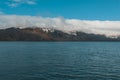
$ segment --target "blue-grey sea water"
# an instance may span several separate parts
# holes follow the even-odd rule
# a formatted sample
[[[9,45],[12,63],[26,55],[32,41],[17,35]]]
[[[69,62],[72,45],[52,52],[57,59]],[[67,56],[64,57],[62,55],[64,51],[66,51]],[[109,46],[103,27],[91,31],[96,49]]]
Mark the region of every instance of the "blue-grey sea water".
[[[120,42],[0,42],[0,80],[120,80]]]

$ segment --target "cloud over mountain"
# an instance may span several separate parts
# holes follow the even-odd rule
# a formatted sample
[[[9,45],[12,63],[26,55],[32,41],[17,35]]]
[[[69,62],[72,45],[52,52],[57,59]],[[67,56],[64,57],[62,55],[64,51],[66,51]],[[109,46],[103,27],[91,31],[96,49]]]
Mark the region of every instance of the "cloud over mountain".
[[[2,14],[4,15],[0,15],[0,27],[1,29],[5,28],[14,27],[18,27],[22,28],[29,27],[43,27],[52,28],[64,31],[65,32],[76,31],[80,31],[88,33],[100,34],[104,34],[108,36],[113,35],[120,35],[120,21],[107,21],[91,20],[87,20],[71,19],[64,19],[63,17],[49,18],[50,17],[45,18],[40,16],[29,16],[13,15],[8,15]]]

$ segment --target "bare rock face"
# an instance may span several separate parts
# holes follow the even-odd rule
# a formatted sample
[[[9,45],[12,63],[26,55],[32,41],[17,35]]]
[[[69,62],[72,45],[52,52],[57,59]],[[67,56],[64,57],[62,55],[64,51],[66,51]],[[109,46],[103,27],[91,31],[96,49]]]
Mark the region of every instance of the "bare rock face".
[[[80,32],[76,32],[75,36],[74,34],[68,34],[58,30],[49,29],[35,28],[23,28],[25,29],[16,28],[12,27],[14,28],[2,29],[0,29],[0,41],[120,41],[120,40],[119,36],[118,38],[109,38],[104,35],[86,34],[88,33]]]

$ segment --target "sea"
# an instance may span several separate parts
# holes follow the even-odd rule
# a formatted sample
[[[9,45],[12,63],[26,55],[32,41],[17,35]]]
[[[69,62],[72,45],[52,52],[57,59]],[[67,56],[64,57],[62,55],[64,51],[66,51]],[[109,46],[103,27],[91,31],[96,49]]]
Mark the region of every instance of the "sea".
[[[0,80],[120,80],[120,42],[0,42]]]

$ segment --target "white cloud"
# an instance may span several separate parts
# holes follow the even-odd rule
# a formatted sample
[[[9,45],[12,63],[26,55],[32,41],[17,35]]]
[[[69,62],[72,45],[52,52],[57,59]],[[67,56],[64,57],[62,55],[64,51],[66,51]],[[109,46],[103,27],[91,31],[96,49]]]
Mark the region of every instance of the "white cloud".
[[[3,29],[1,28],[17,27],[25,28],[26,27],[43,27],[52,28],[64,31],[65,32],[76,31],[80,31],[88,33],[100,34],[104,34],[108,36],[115,35],[120,35],[120,21],[102,21],[96,20],[92,21],[90,20],[86,20],[70,19],[65,19],[61,17],[51,18],[46,18],[38,16],[28,16],[12,15],[0,15],[0,28]]]
[[[18,3],[6,3],[8,6],[13,7],[17,7],[18,5]]]
[[[16,7],[22,4],[35,5],[36,4],[36,0],[8,0],[10,1],[6,2],[7,5],[11,7]]]
[[[25,3],[32,5],[36,4],[36,2],[35,1],[31,1],[29,0]]]
[[[15,2],[21,2],[23,0],[12,0]]]

